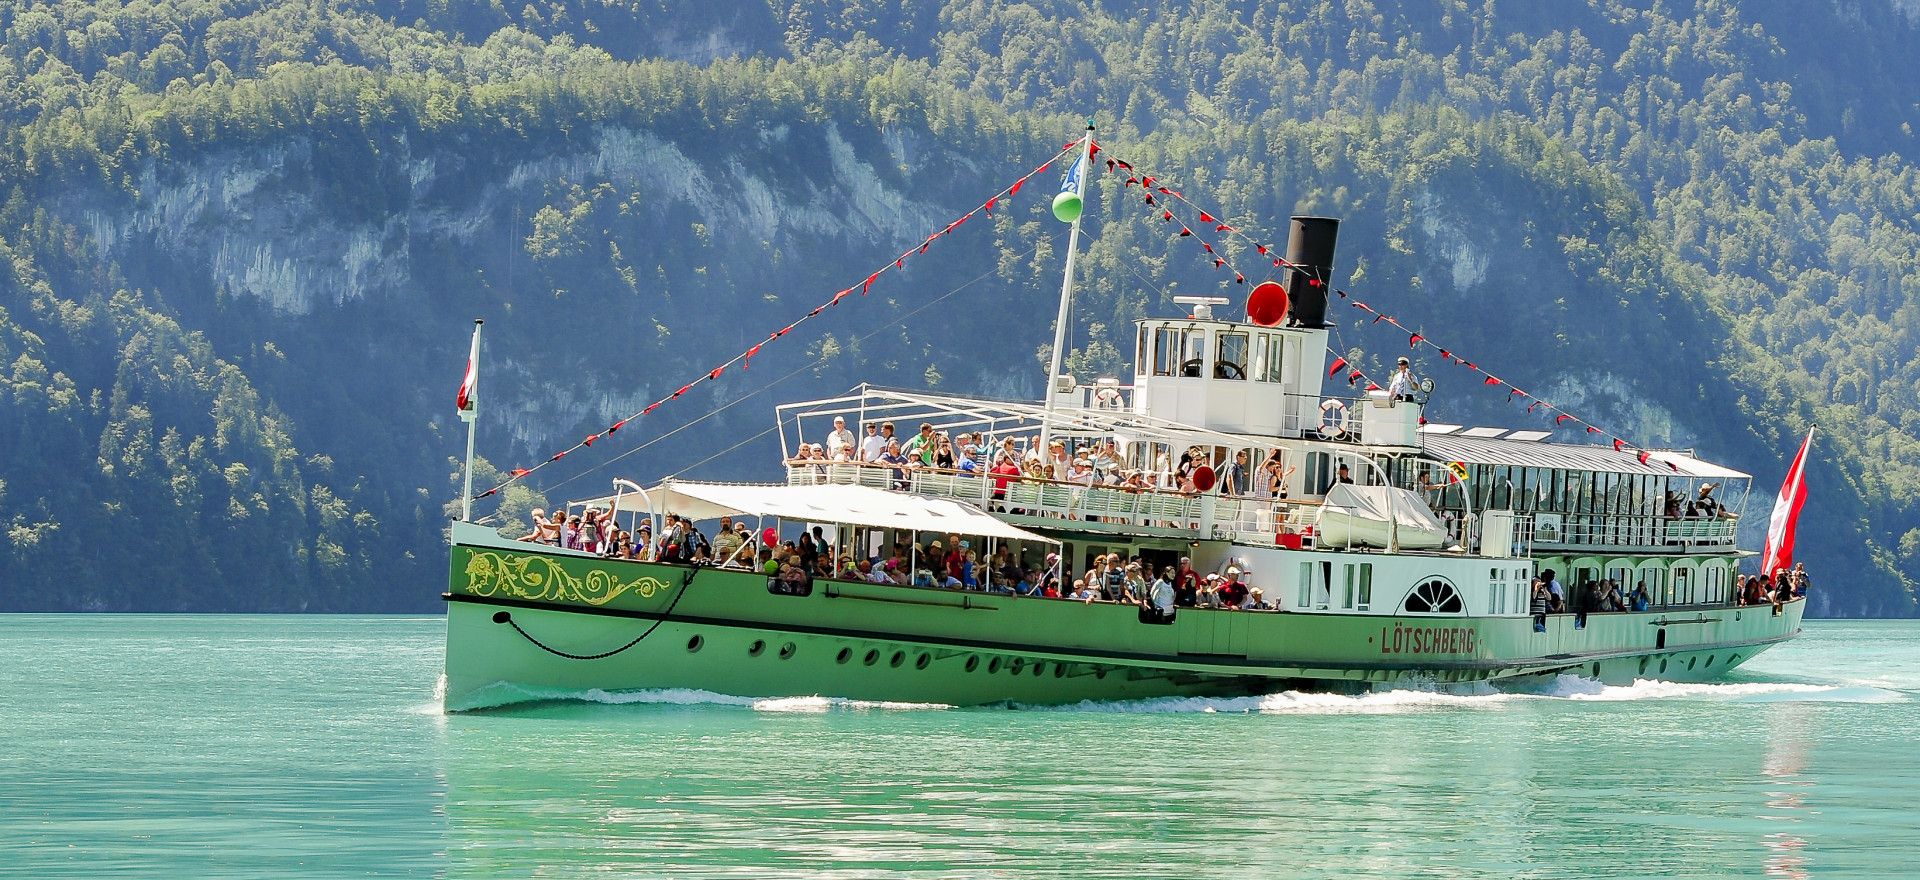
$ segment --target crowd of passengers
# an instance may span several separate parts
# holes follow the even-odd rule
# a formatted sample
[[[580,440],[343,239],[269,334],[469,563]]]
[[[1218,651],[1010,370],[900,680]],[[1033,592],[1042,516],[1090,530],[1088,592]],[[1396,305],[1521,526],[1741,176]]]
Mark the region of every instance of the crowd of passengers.
[[[1614,579],[1603,579],[1590,582],[1568,594],[1552,569],[1542,569],[1531,583],[1531,610],[1536,631],[1545,631],[1545,619],[1548,614],[1576,613],[1583,621],[1586,614],[1650,610],[1652,597],[1644,579],[1628,592]],[[1810,579],[1802,564],[1796,563],[1792,570],[1782,570],[1771,576],[1749,575],[1739,578],[1727,602],[1736,606],[1772,606],[1777,614],[1784,603],[1805,596],[1810,586]]]
[[[601,509],[589,508],[579,514],[547,516],[543,509],[532,510],[534,529],[518,539],[621,559],[668,562],[760,571],[776,580],[809,583],[815,578],[937,588],[1139,606],[1165,614],[1180,606],[1275,611],[1259,588],[1246,583],[1244,566],[1231,562],[1218,572],[1200,572],[1185,557],[1156,573],[1140,558],[1115,553],[1097,556],[1089,570],[1076,574],[1052,552],[1040,566],[1026,566],[1009,545],[1002,545],[986,560],[972,542],[955,534],[914,547],[896,541],[885,555],[862,559],[836,549],[818,526],[784,542],[771,528],[756,536],[745,521],[723,516],[711,541],[691,519],[666,514],[658,538],[644,521],[635,535],[619,527]]]
[[[1164,452],[1152,470],[1128,468],[1114,441],[1110,439],[1070,452],[1065,441],[1056,438],[1043,445],[1037,434],[1023,445],[1014,435],[1001,438],[997,445],[988,443],[982,432],[962,432],[956,437],[923,422],[914,436],[901,441],[892,422],[866,423],[864,436],[856,438],[838,415],[824,443],[804,443],[786,463],[791,467],[812,466],[819,468],[838,463],[888,467],[894,488],[907,489],[914,471],[986,473],[994,477],[995,498],[1003,497],[1007,484],[1014,479],[1051,481],[1086,486],[1199,493],[1194,477],[1199,468],[1211,464],[1198,446],[1183,453],[1176,463]],[[1251,465],[1249,454],[1243,449],[1217,470],[1219,490],[1222,494],[1287,499],[1289,479],[1296,469],[1285,464],[1277,448],[1256,468]]]

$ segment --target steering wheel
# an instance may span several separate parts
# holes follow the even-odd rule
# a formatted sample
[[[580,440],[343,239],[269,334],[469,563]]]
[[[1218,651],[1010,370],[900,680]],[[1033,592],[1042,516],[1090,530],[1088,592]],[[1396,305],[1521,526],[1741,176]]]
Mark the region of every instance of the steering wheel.
[[[1216,379],[1240,380],[1245,378],[1245,372],[1239,364],[1227,361],[1219,361],[1215,363],[1214,375]]]
[[[1200,377],[1203,363],[1203,358],[1195,358],[1183,362],[1181,365],[1181,375],[1184,377]]]

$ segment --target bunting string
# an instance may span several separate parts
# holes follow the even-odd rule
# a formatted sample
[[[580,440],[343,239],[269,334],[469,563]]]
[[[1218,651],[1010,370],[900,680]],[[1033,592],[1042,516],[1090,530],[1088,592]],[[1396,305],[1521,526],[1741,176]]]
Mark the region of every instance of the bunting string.
[[[1109,174],[1126,174],[1122,190],[1138,185],[1143,188],[1145,205],[1157,208],[1162,223],[1182,222],[1179,237],[1195,237],[1216,269],[1224,266],[1235,273],[1235,283],[1245,284],[1245,275],[1233,266],[1229,257],[1195,234],[1188,223],[1178,220],[1168,206],[1173,201],[1197,216],[1199,223],[1214,225],[1214,231],[1240,239],[1280,270],[1304,274],[1311,285],[1318,286],[1322,282],[1309,271],[1280,257],[1275,246],[1244,232],[1237,226],[1205,210],[1160,178],[1140,172],[1130,163],[1113,156],[1110,150],[1106,162]],[[1633,450],[1640,464],[1651,466],[1651,452],[1549,401],[1522,390],[1386,315],[1340,289],[1334,291],[1339,298],[1374,317],[1370,324],[1386,323],[1407,334],[1410,348],[1431,347],[1445,360],[1480,375],[1482,387],[1505,388],[1508,402],[1527,400],[1527,412],[1552,416],[1556,430],[1570,422],[1610,442],[1616,451]],[[1366,378],[1368,391],[1380,387],[1342,356],[1336,356],[1327,373],[1330,379],[1346,368],[1350,387]],[[1676,463],[1665,461],[1670,470],[1678,471]]]
[[[1075,142],[961,216],[930,234],[922,241],[872,272],[861,283],[837,291],[832,297],[733,357],[688,381],[676,390],[624,418],[529,467],[512,469],[505,480],[473,496],[471,500],[479,500],[496,494],[513,484],[581,449],[590,448],[595,441],[612,435],[632,421],[651,414],[661,406],[679,399],[701,383],[716,380],[728,369],[738,364],[742,370],[750,368],[751,359],[767,345],[778,341],[796,328],[840,303],[857,289],[864,298],[885,272],[903,270],[906,259],[925,253],[936,240],[952,233],[970,218],[983,213],[990,216],[995,205],[1003,200],[1011,200],[1032,177],[1043,173],[1056,161],[1079,145]]]

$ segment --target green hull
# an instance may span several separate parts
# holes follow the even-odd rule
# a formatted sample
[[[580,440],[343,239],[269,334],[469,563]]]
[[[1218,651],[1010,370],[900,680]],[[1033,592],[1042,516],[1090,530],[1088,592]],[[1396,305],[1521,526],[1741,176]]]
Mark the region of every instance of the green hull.
[[[529,544],[511,548],[454,546],[449,590],[445,706],[454,711],[604,692],[685,688],[745,697],[831,696],[861,700],[974,705],[1008,701],[1047,704],[1170,696],[1242,695],[1289,689],[1362,691],[1377,681],[1471,682],[1575,674],[1619,684],[1639,678],[1691,681],[1712,679],[1798,631],[1804,602],[1789,603],[1778,616],[1768,607],[1693,607],[1634,613],[1550,616],[1546,633],[1535,632],[1529,616],[1382,616],[1182,609],[1171,625],[1143,623],[1134,607],[821,580],[805,597],[769,594],[765,577],[742,572],[548,554]]]

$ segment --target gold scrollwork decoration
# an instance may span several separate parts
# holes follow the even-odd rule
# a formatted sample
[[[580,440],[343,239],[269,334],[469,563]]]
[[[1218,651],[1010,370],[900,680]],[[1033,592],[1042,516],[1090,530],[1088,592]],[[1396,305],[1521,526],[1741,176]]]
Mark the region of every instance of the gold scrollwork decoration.
[[[543,556],[505,554],[476,549],[464,569],[468,579],[464,592],[481,597],[501,596],[531,601],[576,602],[599,607],[630,591],[648,599],[671,588],[666,581],[646,575],[627,582],[605,569],[593,568],[583,578],[570,574],[554,560]]]

